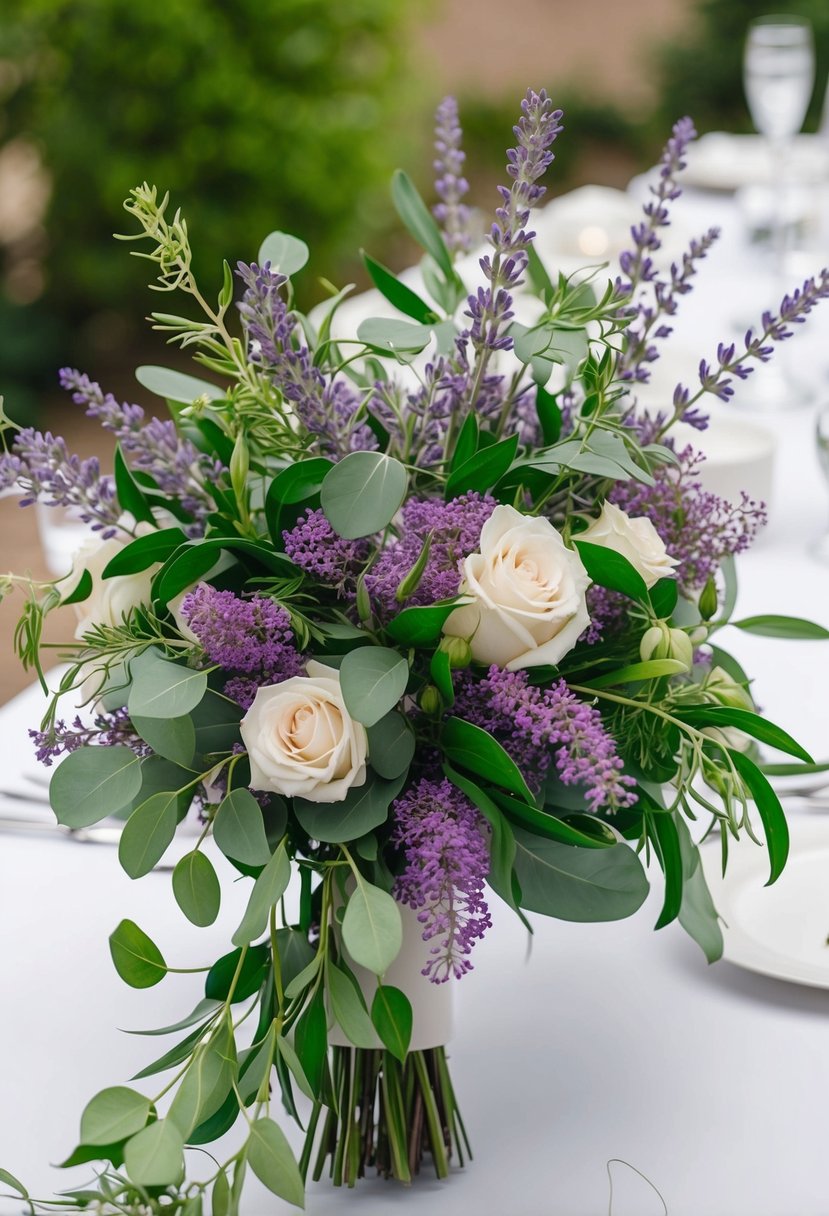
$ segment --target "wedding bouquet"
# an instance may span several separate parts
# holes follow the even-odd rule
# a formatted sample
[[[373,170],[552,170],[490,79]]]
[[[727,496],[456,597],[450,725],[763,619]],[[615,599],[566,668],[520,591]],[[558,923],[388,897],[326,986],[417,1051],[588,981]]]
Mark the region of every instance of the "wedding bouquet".
[[[119,862],[134,880],[154,870],[186,818],[200,828],[171,876],[175,900],[194,927],[216,921],[226,873],[249,883],[248,905],[223,957],[206,963],[204,1000],[165,1033],[185,1035],[138,1076],[167,1075],[155,1093],[117,1085],[94,1096],[82,1114],[80,1144],[66,1163],[103,1162],[96,1187],[69,1193],[78,1206],[199,1214],[209,1193],[214,1216],[238,1212],[247,1167],[274,1193],[301,1207],[308,1175],[351,1185],[369,1169],[409,1182],[427,1153],[439,1178],[468,1150],[443,1047],[417,1028],[417,1004],[464,975],[489,927],[492,897],[527,924],[531,913],[575,921],[615,920],[635,914],[650,889],[643,861],[665,874],[659,929],[677,919],[714,961],[722,938],[687,820],[707,817],[723,843],[763,828],[773,882],[787,859],[786,819],[761,764],[758,742],[809,763],[801,746],[755,710],[746,674],[713,639],[725,624],[776,636],[824,636],[810,623],[780,616],[733,621],[735,560],[765,520],[762,503],[727,503],[701,488],[698,452],[671,438],[676,421],[704,429],[703,395],[724,398],[829,291],[829,271],[785,299],[738,348],[727,344],[654,415],[641,410],[636,397],[715,231],[694,242],[681,262],[663,268],[657,254],[693,125],[677,122],[619,277],[601,284],[601,267],[568,277],[545,268],[528,227],[562,117],[544,93],[527,93],[486,253],[475,263],[456,107],[450,98],[438,110],[436,206],[430,211],[405,173],[395,175],[392,194],[403,223],[424,251],[417,290],[365,255],[382,307],[353,332],[340,320],[347,287],[306,317],[294,308],[292,282],[308,258],[301,240],[273,232],[254,263],[225,268],[217,302],[196,282],[186,221],[145,184],[126,203],[161,292],[184,294],[200,316],[153,313],[154,327],[196,357],[210,381],[155,366],[138,369],[139,383],[168,402],[169,418],[149,419],[73,369],[61,372],[63,387],[116,438],[114,478],[69,453],[62,439],[30,429],[11,431],[0,479],[32,501],[76,508],[92,528],[69,576],[46,586],[8,576],[28,594],[16,641],[24,662],[39,671],[43,617],[70,604],[78,617],[74,645],[36,741],[39,759],[56,767],[49,792],[58,822],[78,830],[114,814],[123,817]],[[149,988],[176,970],[137,924],[123,919],[109,938],[113,963],[127,985]],[[239,1122],[244,1131],[230,1157],[185,1156],[186,1146],[211,1144]],[[297,1162],[280,1124],[280,1109],[306,1121],[305,1148]],[[405,934],[420,941],[415,974],[391,983]],[[70,693],[87,708],[72,722],[60,716]]]

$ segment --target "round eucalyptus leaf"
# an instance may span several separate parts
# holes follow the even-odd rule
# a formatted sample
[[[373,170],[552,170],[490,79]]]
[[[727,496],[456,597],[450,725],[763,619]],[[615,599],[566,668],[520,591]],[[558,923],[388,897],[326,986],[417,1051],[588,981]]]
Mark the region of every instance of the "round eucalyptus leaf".
[[[352,718],[368,727],[373,726],[397,705],[405,691],[409,676],[409,668],[406,660],[399,652],[385,647],[368,646],[354,649],[345,655],[340,666],[340,684],[346,707]]]
[[[167,400],[181,404],[190,405],[197,399],[205,396],[210,400],[217,400],[225,397],[225,392],[218,386],[189,375],[157,365],[144,365],[137,368],[135,374],[139,383],[151,392]]]
[[[187,919],[196,926],[205,927],[213,924],[219,913],[221,898],[220,885],[213,866],[207,857],[198,850],[194,850],[180,859],[174,870],[172,880],[175,899]]]
[[[371,766],[380,777],[387,779],[394,779],[407,771],[415,752],[415,738],[414,733],[403,715],[394,710],[381,718],[368,728],[369,760]]]
[[[367,345],[379,350],[407,355],[419,353],[429,344],[433,336],[431,327],[394,318],[378,318],[365,319],[359,326],[357,332],[358,339]]]
[[[127,1142],[124,1152],[124,1161],[127,1174],[134,1183],[144,1186],[165,1186],[178,1183],[183,1175],[184,1169],[183,1151],[184,1143],[180,1130],[168,1119],[161,1119],[146,1127]]]
[[[250,866],[266,865],[272,855],[266,836],[262,809],[249,790],[240,788],[231,791],[222,802],[216,814],[213,824],[213,833],[217,846],[228,858]]]
[[[133,811],[123,829],[119,844],[119,860],[124,870],[131,878],[136,879],[149,873],[161,858],[174,837],[178,821],[178,791],[168,791],[153,795]]]
[[[309,258],[309,248],[303,241],[287,233],[274,231],[265,238],[260,247],[258,254],[258,263],[261,267],[265,262],[269,262],[272,270],[289,277],[295,274],[305,266]]]
[[[355,539],[371,535],[384,529],[392,519],[403,502],[408,482],[406,469],[400,462],[380,452],[352,452],[332,468],[323,481],[321,493],[321,503],[324,514],[335,531],[345,539]]]
[[[343,941],[353,960],[378,976],[384,973],[397,956],[402,945],[402,922],[399,908],[390,894],[362,880],[348,899],[342,926]]]
[[[635,913],[647,897],[649,885],[639,857],[626,843],[604,848],[581,848],[537,836],[515,825],[513,831],[516,843],[515,870],[521,891],[520,903],[523,908],[559,919],[580,922],[595,922],[622,919]]]
[[[51,779],[49,793],[51,804],[59,823],[74,828],[89,826],[112,814],[129,806],[141,787],[141,771],[140,760],[131,749],[121,745],[112,747],[84,746],[70,753],[61,763]]]
[[[166,660],[155,649],[149,649],[130,663],[130,672],[132,683],[128,700],[128,707],[131,717],[171,719],[187,715],[199,705],[207,690],[207,672],[194,670],[180,664]]]
[[[385,781],[369,775],[364,785],[350,789],[342,801],[328,804],[313,802],[299,798],[293,798],[294,813],[300,825],[310,838],[327,843],[339,843],[355,840],[378,827],[387,820],[391,802],[399,794],[405,779],[405,774],[392,781]]]
[[[123,919],[109,938],[110,951],[116,970],[121,978],[131,987],[144,988],[153,986],[161,981],[167,973],[167,966],[161,952],[151,939],[131,920]]]
[[[133,1135],[145,1127],[152,1103],[147,1097],[126,1087],[119,1086],[105,1089],[92,1098],[83,1111],[80,1130],[81,1142],[85,1145],[112,1145]]]

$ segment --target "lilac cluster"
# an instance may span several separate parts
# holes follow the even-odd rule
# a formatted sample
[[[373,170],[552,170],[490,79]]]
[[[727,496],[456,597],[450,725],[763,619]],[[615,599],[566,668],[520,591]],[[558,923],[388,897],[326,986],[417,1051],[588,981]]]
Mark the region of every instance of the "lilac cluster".
[[[463,560],[479,548],[481,530],[497,504],[494,498],[473,491],[447,502],[437,499],[411,499],[403,506],[400,536],[382,552],[366,580],[367,588],[388,613],[399,608],[395,598],[398,585],[415,564],[427,540],[431,537],[428,559],[419,584],[407,601],[411,605],[430,604],[457,595],[461,581]]]
[[[251,362],[265,370],[313,439],[320,454],[338,458],[353,450],[374,448],[377,443],[366,424],[354,424],[361,402],[345,381],[337,380],[328,383],[319,368],[314,365],[310,351],[297,334],[297,316],[290,311],[282,295],[282,289],[289,280],[266,263],[262,266],[238,262],[237,272],[246,289],[238,306],[248,343],[248,356]]]
[[[30,729],[28,733],[34,743],[37,761],[50,768],[54,760],[83,746],[98,745],[106,747],[127,746],[139,756],[149,755],[151,750],[136,733],[126,708],[118,708],[112,712],[97,712],[91,724],[85,724],[78,715],[70,725],[60,719],[44,731]]]
[[[294,564],[325,585],[332,587],[341,595],[353,588],[369,553],[369,547],[366,541],[347,540],[335,533],[321,509],[306,509],[292,529],[284,531],[282,535],[285,552]]]
[[[448,96],[439,105],[436,113],[434,169],[436,173],[435,190],[440,202],[433,207],[433,214],[441,226],[447,247],[452,251],[467,252],[471,244],[470,221],[470,209],[461,201],[470,187],[463,175],[465,156],[461,146],[462,132],[459,121],[457,101],[454,97]]]
[[[202,583],[186,596],[182,604],[182,614],[201,645],[209,661],[232,675],[225,685],[225,694],[246,709],[250,706],[260,685],[276,683],[304,673],[304,660],[297,651],[288,613],[271,599],[258,596],[242,599],[230,591],[222,591]]]
[[[119,403],[113,394],[103,392],[100,385],[75,369],[66,367],[60,370],[60,384],[70,392],[75,403],[84,406],[87,415],[98,420],[104,428],[114,434],[136,469],[151,476],[163,494],[179,499],[184,509],[198,522],[216,509],[209,487],[224,471],[224,467],[215,457],[199,452],[189,440],[180,436],[173,421],[154,418],[147,419],[143,408],[137,404]]]
[[[395,884],[395,896],[402,903],[416,911],[423,928],[423,941],[434,941],[429,960],[422,973],[435,983],[445,982],[452,976],[459,978],[473,968],[469,959],[473,946],[491,926],[491,917],[483,895],[484,883],[489,870],[489,852],[483,819],[469,799],[448,782],[422,779],[392,804],[392,844],[402,852],[405,865]]]
[[[114,478],[101,473],[98,458],[83,459],[69,452],[64,439],[28,427],[20,430],[15,436],[10,451],[0,455],[0,491],[17,484],[24,490],[20,505],[27,506],[39,500],[46,505],[74,508],[82,520],[107,539],[115,535],[121,512],[116,496]]]
[[[494,253],[481,258],[480,266],[489,285],[468,298],[466,316],[470,318],[469,339],[479,358],[479,372],[484,368],[492,351],[512,349],[512,339],[504,332],[512,316],[512,290],[520,285],[527,260],[527,250],[535,234],[526,230],[531,208],[538,205],[546,189],[536,183],[555,158],[550,146],[562,129],[560,122],[562,111],[554,109],[544,89],[539,94],[530,89],[522,103],[522,116],[514,130],[518,146],[507,151],[507,173],[512,179],[512,185],[498,187],[504,204],[498,210],[489,237]],[[473,382],[472,405],[476,402],[478,387]]]
[[[488,731],[501,743],[521,770],[530,788],[541,789],[552,763],[562,784],[582,786],[587,807],[592,811],[613,811],[635,804],[636,796],[630,788],[636,782],[623,773],[623,765],[614,740],[605,728],[599,711],[578,698],[561,679],[546,689],[531,685],[526,671],[511,672],[492,666],[483,680],[468,672],[461,677],[453,713]]]

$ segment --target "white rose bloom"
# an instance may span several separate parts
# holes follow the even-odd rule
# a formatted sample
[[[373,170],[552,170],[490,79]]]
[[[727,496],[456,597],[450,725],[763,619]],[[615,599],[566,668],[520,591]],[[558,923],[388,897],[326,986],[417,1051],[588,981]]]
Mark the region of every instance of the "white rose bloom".
[[[63,597],[70,595],[80,583],[84,570],[88,571],[92,579],[92,590],[85,601],[73,605],[78,621],[74,637],[79,640],[94,626],[117,626],[138,606],[150,603],[152,578],[159,568],[158,562],[144,571],[102,579],[101,575],[108,563],[128,544],[136,537],[151,533],[155,529],[148,523],[142,522],[135,527],[134,535],[123,533],[104,541],[94,534],[84,541],[73,557],[72,570],[58,585]]]
[[[470,639],[472,657],[480,663],[493,664],[513,671],[544,664],[555,664],[571,650],[590,622],[584,597],[590,581],[578,554],[566,546],[561,536],[547,519],[526,516],[511,506],[498,505],[482,528],[479,552],[469,555],[464,562],[461,592],[474,601],[455,610],[444,624],[444,634]]]
[[[315,802],[330,803],[341,801],[351,788],[365,784],[368,741],[365,728],[350,717],[343,699],[338,671],[311,660],[307,665],[307,676],[292,677],[279,684],[261,687],[239,728],[250,760],[252,789],[276,792],[287,797],[299,796]]]
[[[663,577],[672,577],[679,562],[669,555],[663,542],[650,520],[646,517],[632,517],[612,503],[605,502],[599,518],[591,523],[587,529],[578,535],[578,539],[613,550],[625,557],[640,574],[649,589]]]

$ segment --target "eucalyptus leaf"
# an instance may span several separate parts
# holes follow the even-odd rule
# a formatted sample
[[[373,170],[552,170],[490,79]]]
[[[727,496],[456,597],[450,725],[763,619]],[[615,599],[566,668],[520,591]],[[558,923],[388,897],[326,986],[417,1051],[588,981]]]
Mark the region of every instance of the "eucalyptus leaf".
[[[392,318],[377,317],[364,320],[358,327],[357,336],[360,341],[374,350],[407,356],[421,352],[432,340],[432,331],[429,326]]]
[[[224,1001],[230,997],[230,985],[236,980],[231,1003],[237,1003],[246,999],[261,987],[270,958],[270,953],[267,945],[259,944],[248,948],[240,968],[239,963],[242,952],[241,947],[230,952],[218,960],[209,971],[205,981],[205,995],[208,999]]]
[[[220,885],[212,863],[200,850],[193,850],[180,859],[175,867],[172,880],[175,899],[187,919],[196,926],[205,927],[214,923],[219,913],[221,898]]]
[[[131,749],[120,745],[105,747],[91,745],[78,748],[64,758],[52,776],[49,789],[50,802],[59,823],[74,828],[89,826],[129,806],[141,787],[141,769],[140,760]]]
[[[330,961],[326,967],[327,988],[334,1017],[345,1035],[354,1046],[370,1050],[375,1048],[377,1037],[362,999],[355,984],[347,974]]]
[[[408,477],[405,467],[398,461],[380,452],[353,452],[344,457],[324,478],[321,493],[321,505],[325,515],[335,532],[347,539],[358,539],[383,530],[390,522],[403,502],[408,484]]]
[[[217,845],[228,858],[250,866],[266,865],[271,858],[271,850],[266,837],[262,809],[249,790],[240,788],[230,792],[221,803],[213,823],[213,834]]]
[[[154,717],[164,719],[177,718],[188,714],[198,706],[207,689],[207,672],[190,669],[180,664],[166,660],[155,649],[149,649],[132,661],[130,668],[132,683],[128,700],[128,708],[131,717]]]
[[[294,1206],[304,1208],[304,1183],[292,1151],[283,1131],[271,1118],[261,1117],[251,1125],[247,1147],[247,1159],[255,1175],[270,1191]]]
[[[234,946],[242,946],[251,943],[265,931],[270,911],[286,890],[291,874],[291,868],[283,841],[255,881],[243,919],[232,938]]]
[[[189,1014],[175,1023],[158,1028],[147,1030],[126,1030],[125,1033],[140,1036],[161,1036],[177,1032],[205,1021],[220,1008],[221,1003],[217,1001],[203,998]]]
[[[411,1039],[413,1020],[412,1006],[407,996],[396,987],[379,984],[372,1003],[371,1019],[379,1037],[388,1051],[403,1064],[405,1061]]]
[[[303,1093],[312,1101],[315,1096],[314,1091],[307,1077],[300,1061],[292,1045],[284,1036],[280,1035],[276,1040],[277,1049]]]
[[[174,838],[178,821],[178,791],[156,793],[135,809],[125,824],[119,841],[118,856],[123,869],[131,878],[136,879],[149,873],[161,858]]]
[[[189,715],[168,718],[135,716],[132,719],[132,723],[140,737],[152,748],[155,754],[185,768],[193,763],[196,746],[196,737],[194,723]]]
[[[698,848],[692,839],[687,825],[680,815],[676,815],[675,820],[683,867],[682,900],[679,913],[679,924],[700,947],[709,963],[717,962],[722,956],[724,943],[718,915],[706,882]]]
[[[414,733],[406,718],[396,710],[391,710],[368,728],[369,761],[374,771],[382,778],[392,780],[407,772],[413,758],[416,746]]]
[[[131,1181],[142,1186],[166,1186],[178,1183],[183,1176],[184,1168],[183,1152],[184,1142],[179,1129],[167,1119],[160,1119],[146,1127],[126,1143],[124,1154],[125,1169]]]
[[[199,398],[204,397],[211,401],[223,399],[225,391],[214,384],[174,370],[154,365],[144,365],[137,368],[135,374],[137,381],[149,391],[167,400],[180,404],[190,405]]]
[[[225,1021],[217,1030],[208,1042],[198,1049],[177,1090],[169,1109],[167,1117],[180,1131],[185,1140],[196,1126],[216,1113],[223,1104],[236,1074],[236,1059],[232,1030]]]
[[[131,920],[123,919],[111,935],[109,939],[110,950],[115,967],[120,977],[129,985],[136,988],[147,988],[159,983],[167,973],[167,966],[161,953],[149,937]]]
[[[145,1126],[150,1113],[151,1103],[147,1097],[127,1087],[119,1086],[105,1089],[93,1097],[85,1108],[81,1117],[80,1137],[83,1144],[95,1146],[112,1144],[132,1136]]]
[[[342,924],[342,933],[345,946],[353,961],[379,976],[383,975],[399,953],[402,945],[402,920],[398,906],[389,894],[361,878],[348,899]]]
[[[287,233],[274,231],[265,238],[259,249],[257,260],[260,267],[269,262],[272,270],[289,278],[298,272],[307,264],[309,257],[309,248],[303,241]]]
[[[648,894],[648,883],[641,862],[633,849],[624,844],[598,849],[580,848],[536,836],[515,825],[516,854],[515,867],[521,890],[521,907],[563,920],[582,922],[610,921],[625,918],[636,912]]]
[[[299,798],[293,798],[294,813],[300,825],[310,838],[326,843],[341,843],[356,839],[379,826],[387,820],[390,803],[396,798],[403,786],[406,774],[402,774],[394,780],[384,781],[369,774],[364,785],[351,788],[342,801],[328,804],[313,802]]]
[[[405,691],[409,676],[409,667],[405,658],[397,651],[377,646],[367,646],[354,649],[344,656],[340,668],[340,684],[346,707],[351,717],[367,727],[373,726],[398,704]]]

